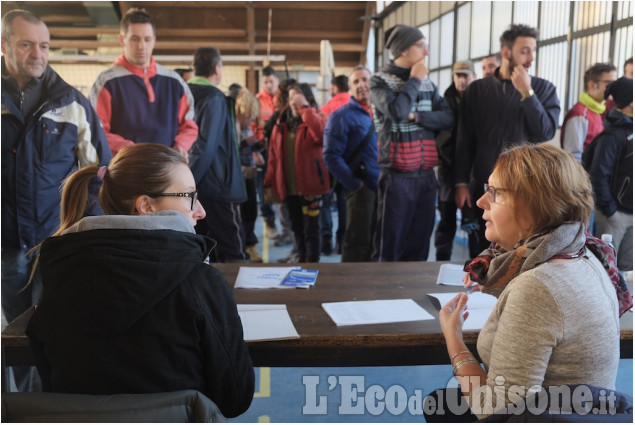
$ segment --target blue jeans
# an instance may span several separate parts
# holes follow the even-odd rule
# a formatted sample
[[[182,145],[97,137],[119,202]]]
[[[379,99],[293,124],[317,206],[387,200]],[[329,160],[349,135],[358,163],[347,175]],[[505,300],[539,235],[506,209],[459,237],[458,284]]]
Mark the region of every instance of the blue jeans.
[[[38,269],[34,275],[33,280],[28,287],[24,288],[30,275],[37,254],[26,255],[25,250],[3,247],[1,254],[1,270],[2,310],[7,322],[11,322],[21,314],[39,301],[42,288],[42,282]],[[41,391],[41,382],[35,367],[21,366],[12,368],[17,391]]]

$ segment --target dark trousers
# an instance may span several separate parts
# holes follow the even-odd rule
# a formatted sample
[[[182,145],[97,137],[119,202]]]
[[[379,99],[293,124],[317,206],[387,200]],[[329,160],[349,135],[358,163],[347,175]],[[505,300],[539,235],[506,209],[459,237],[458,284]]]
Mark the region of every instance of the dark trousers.
[[[255,186],[259,205],[261,214],[263,218],[271,217],[275,217],[275,212],[273,208],[272,203],[268,203],[264,202],[264,191],[263,187],[264,175],[264,171],[259,167],[255,177]]]
[[[374,230],[376,221],[377,199],[377,193],[365,185],[364,186],[346,194],[346,230],[342,247],[342,262],[364,262],[371,261],[372,255]]]
[[[440,219],[435,232],[436,261],[449,261],[451,257],[453,245],[457,227],[456,222],[456,215],[457,209],[454,197],[455,193],[454,172],[452,168],[439,166],[438,174],[439,186],[438,200],[437,205],[440,215]]]
[[[378,261],[426,261],[428,256],[431,236],[434,227],[435,205],[437,190],[437,181],[433,170],[422,170],[416,175],[409,174],[405,176],[397,173],[386,173],[382,171],[379,178],[378,197],[377,224],[375,231],[373,258]]]
[[[336,234],[336,240],[341,242],[344,238],[347,217],[346,212],[346,192],[340,185],[336,185],[336,187],[332,188],[328,194],[322,197],[322,204],[320,218],[320,231],[322,236],[332,238],[333,232],[333,222],[331,212],[334,198],[337,205],[338,220]]]
[[[471,258],[474,258],[490,246],[490,242],[485,238],[485,222],[482,217],[484,211],[475,204],[484,194],[484,183],[473,179],[469,183],[469,188],[472,204],[472,208],[465,206],[462,210],[462,219],[461,228],[468,233],[468,245]]]
[[[240,212],[247,246],[257,245],[258,241],[254,231],[256,221],[258,214],[258,207],[255,177],[250,179],[245,179],[245,182],[247,194],[247,200],[240,205]]]
[[[311,201],[306,200],[303,196],[291,195],[285,199],[285,205],[287,206],[291,223],[291,228],[294,234],[296,248],[299,262],[319,262],[320,254],[320,226],[319,221],[321,200],[319,196]]]
[[[217,243],[210,256],[210,262],[228,262],[249,260],[249,258],[245,251],[245,236],[239,209],[239,204],[230,202],[198,198],[206,212],[206,218],[198,222],[196,226],[196,230],[198,234],[202,234],[214,239]]]

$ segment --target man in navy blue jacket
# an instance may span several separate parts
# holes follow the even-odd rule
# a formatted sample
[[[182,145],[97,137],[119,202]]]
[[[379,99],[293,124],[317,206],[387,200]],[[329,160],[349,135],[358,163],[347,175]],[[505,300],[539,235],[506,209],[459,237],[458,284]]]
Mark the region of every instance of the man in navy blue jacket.
[[[342,262],[355,262],[370,261],[372,253],[373,231],[376,217],[377,187],[379,168],[377,161],[377,138],[373,124],[369,85],[371,74],[367,68],[358,65],[352,72],[349,78],[349,84],[351,97],[349,103],[336,110],[330,115],[324,133],[324,144],[323,157],[328,170],[344,188],[346,197],[346,230],[342,247]]]
[[[560,106],[555,87],[549,81],[528,75],[535,54],[538,31],[528,26],[513,24],[500,36],[502,65],[496,70],[494,75],[475,81],[465,91],[461,106],[459,127],[455,153],[455,182],[456,188],[455,199],[457,207],[462,208],[466,206],[473,209],[474,216],[479,218],[478,244],[470,244],[470,256],[474,257],[489,246],[489,242],[485,239],[485,222],[481,219],[482,211],[476,205],[476,201],[484,194],[484,187],[499,155],[504,148],[523,143],[537,143],[551,140],[554,136],[559,120]]]
[[[96,164],[107,165],[111,158],[111,152],[99,120],[87,99],[78,91],[65,82],[48,65],[50,34],[46,24],[38,17],[25,10],[12,10],[2,18],[2,156],[2,311],[9,323],[39,300],[40,283],[36,276],[31,284],[25,289],[35,256],[26,253],[54,233],[60,225],[61,186],[66,178],[79,167]],[[19,391],[25,389],[19,381],[16,376]]]
[[[196,226],[197,233],[204,234],[215,240],[218,244],[212,253],[212,262],[245,261],[249,258],[246,252],[245,237],[238,205],[245,201],[247,197],[244,179],[242,175],[236,133],[234,104],[233,100],[226,97],[217,87],[222,77],[222,62],[219,50],[211,47],[202,47],[195,52],[194,59],[195,77],[189,81],[195,104],[195,120],[199,130],[197,139],[190,151],[190,166],[199,191],[199,200],[207,212],[207,218]]]

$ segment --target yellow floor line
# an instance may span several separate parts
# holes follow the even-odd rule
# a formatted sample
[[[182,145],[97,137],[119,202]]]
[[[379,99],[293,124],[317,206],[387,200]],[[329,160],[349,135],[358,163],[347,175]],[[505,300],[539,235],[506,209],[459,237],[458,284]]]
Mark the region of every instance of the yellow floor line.
[[[268,263],[269,261],[268,254],[269,256],[269,243],[268,239],[266,235],[266,229],[263,223],[263,234],[262,239],[263,237],[262,250],[262,255],[263,263]]]
[[[260,377],[259,382],[259,387],[258,391],[254,393],[254,398],[263,398],[271,396],[270,375],[270,367],[260,367],[259,370]]]

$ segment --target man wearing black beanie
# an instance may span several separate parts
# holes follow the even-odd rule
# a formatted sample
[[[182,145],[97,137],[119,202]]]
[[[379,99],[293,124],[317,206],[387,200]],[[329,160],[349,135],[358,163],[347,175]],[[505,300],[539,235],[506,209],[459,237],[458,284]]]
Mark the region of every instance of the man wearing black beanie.
[[[439,131],[452,128],[454,121],[453,115],[437,88],[428,78],[426,59],[428,52],[426,41],[422,33],[416,28],[405,25],[397,25],[386,31],[384,43],[394,59],[379,72],[372,76],[370,85],[373,114],[376,123],[379,148],[378,163],[381,168],[378,189],[378,206],[373,258],[379,261],[427,261],[429,246],[434,224],[437,183],[433,168],[438,162],[435,138]]]
[[[624,76],[608,85],[604,94],[605,99],[612,96],[617,106],[608,112],[603,124],[605,130],[598,135],[584,152],[582,159],[588,169],[593,187],[595,201],[595,235],[612,234],[613,244],[617,251],[618,265],[619,270],[633,270],[633,218],[632,214],[633,180],[633,80]]]

